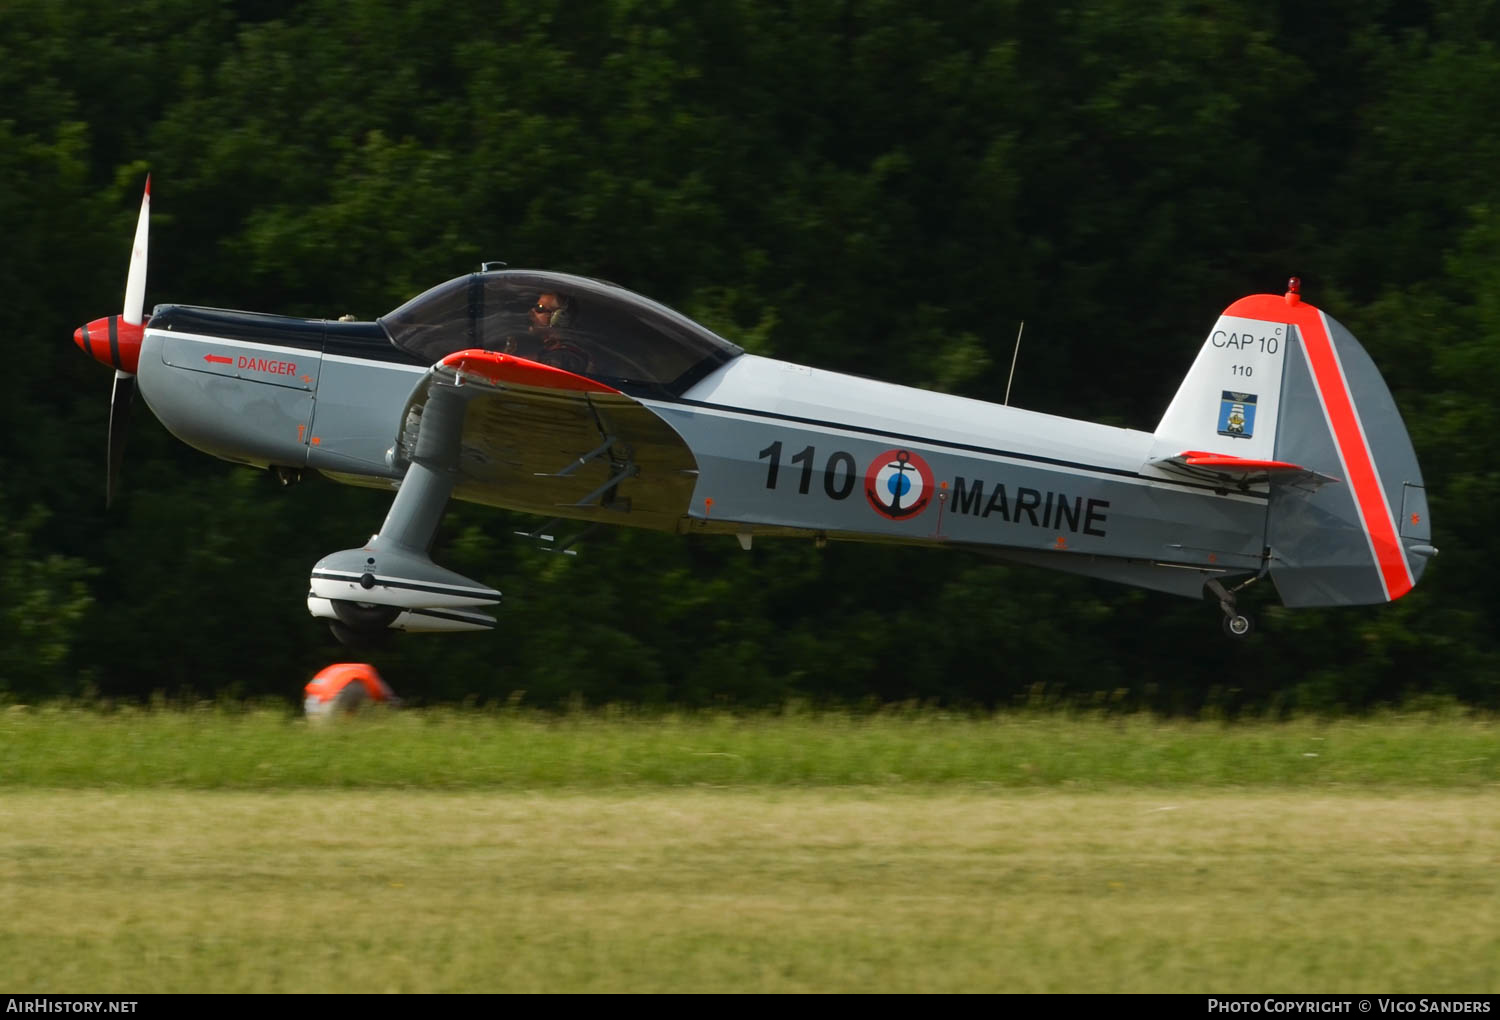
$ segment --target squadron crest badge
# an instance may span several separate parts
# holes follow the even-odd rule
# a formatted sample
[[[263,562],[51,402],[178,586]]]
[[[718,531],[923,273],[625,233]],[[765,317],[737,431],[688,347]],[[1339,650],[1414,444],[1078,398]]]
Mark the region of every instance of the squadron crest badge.
[[[1233,438],[1252,438],[1254,430],[1257,394],[1228,391],[1221,391],[1222,395],[1217,434]]]

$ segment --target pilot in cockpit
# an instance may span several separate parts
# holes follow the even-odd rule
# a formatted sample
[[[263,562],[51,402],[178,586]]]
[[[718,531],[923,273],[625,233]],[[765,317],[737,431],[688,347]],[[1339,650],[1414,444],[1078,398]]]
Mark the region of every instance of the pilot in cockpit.
[[[571,341],[573,322],[573,309],[569,299],[554,292],[542,292],[529,310],[529,330],[539,347],[535,357],[538,362],[579,374],[586,374],[592,369],[592,360],[584,350]]]

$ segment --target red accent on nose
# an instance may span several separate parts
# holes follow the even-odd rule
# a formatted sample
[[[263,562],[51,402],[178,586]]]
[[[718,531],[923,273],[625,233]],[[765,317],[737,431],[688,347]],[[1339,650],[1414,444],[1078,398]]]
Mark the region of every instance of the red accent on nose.
[[[138,367],[140,346],[146,324],[128,324],[117,314],[94,320],[74,332],[74,342],[79,348],[102,364],[134,375]]]

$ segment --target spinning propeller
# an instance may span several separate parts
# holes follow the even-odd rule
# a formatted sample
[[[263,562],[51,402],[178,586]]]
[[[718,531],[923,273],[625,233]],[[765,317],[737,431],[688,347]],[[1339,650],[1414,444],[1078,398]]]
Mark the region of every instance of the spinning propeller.
[[[150,179],[148,174],[138,221],[128,273],[122,313],[97,319],[74,331],[74,341],[86,353],[115,370],[109,421],[106,508],[112,503],[122,465],[129,412],[135,390],[135,379],[144,327],[143,307],[146,276],[149,225]]]

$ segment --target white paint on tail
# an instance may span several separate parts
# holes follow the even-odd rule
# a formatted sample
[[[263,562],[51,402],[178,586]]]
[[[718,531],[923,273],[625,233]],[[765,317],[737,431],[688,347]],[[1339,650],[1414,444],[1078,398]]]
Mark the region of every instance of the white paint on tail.
[[[1206,451],[1252,460],[1273,460],[1288,331],[1286,325],[1230,315],[1220,316],[1155,432],[1157,446],[1152,453],[1169,455],[1188,450]]]

